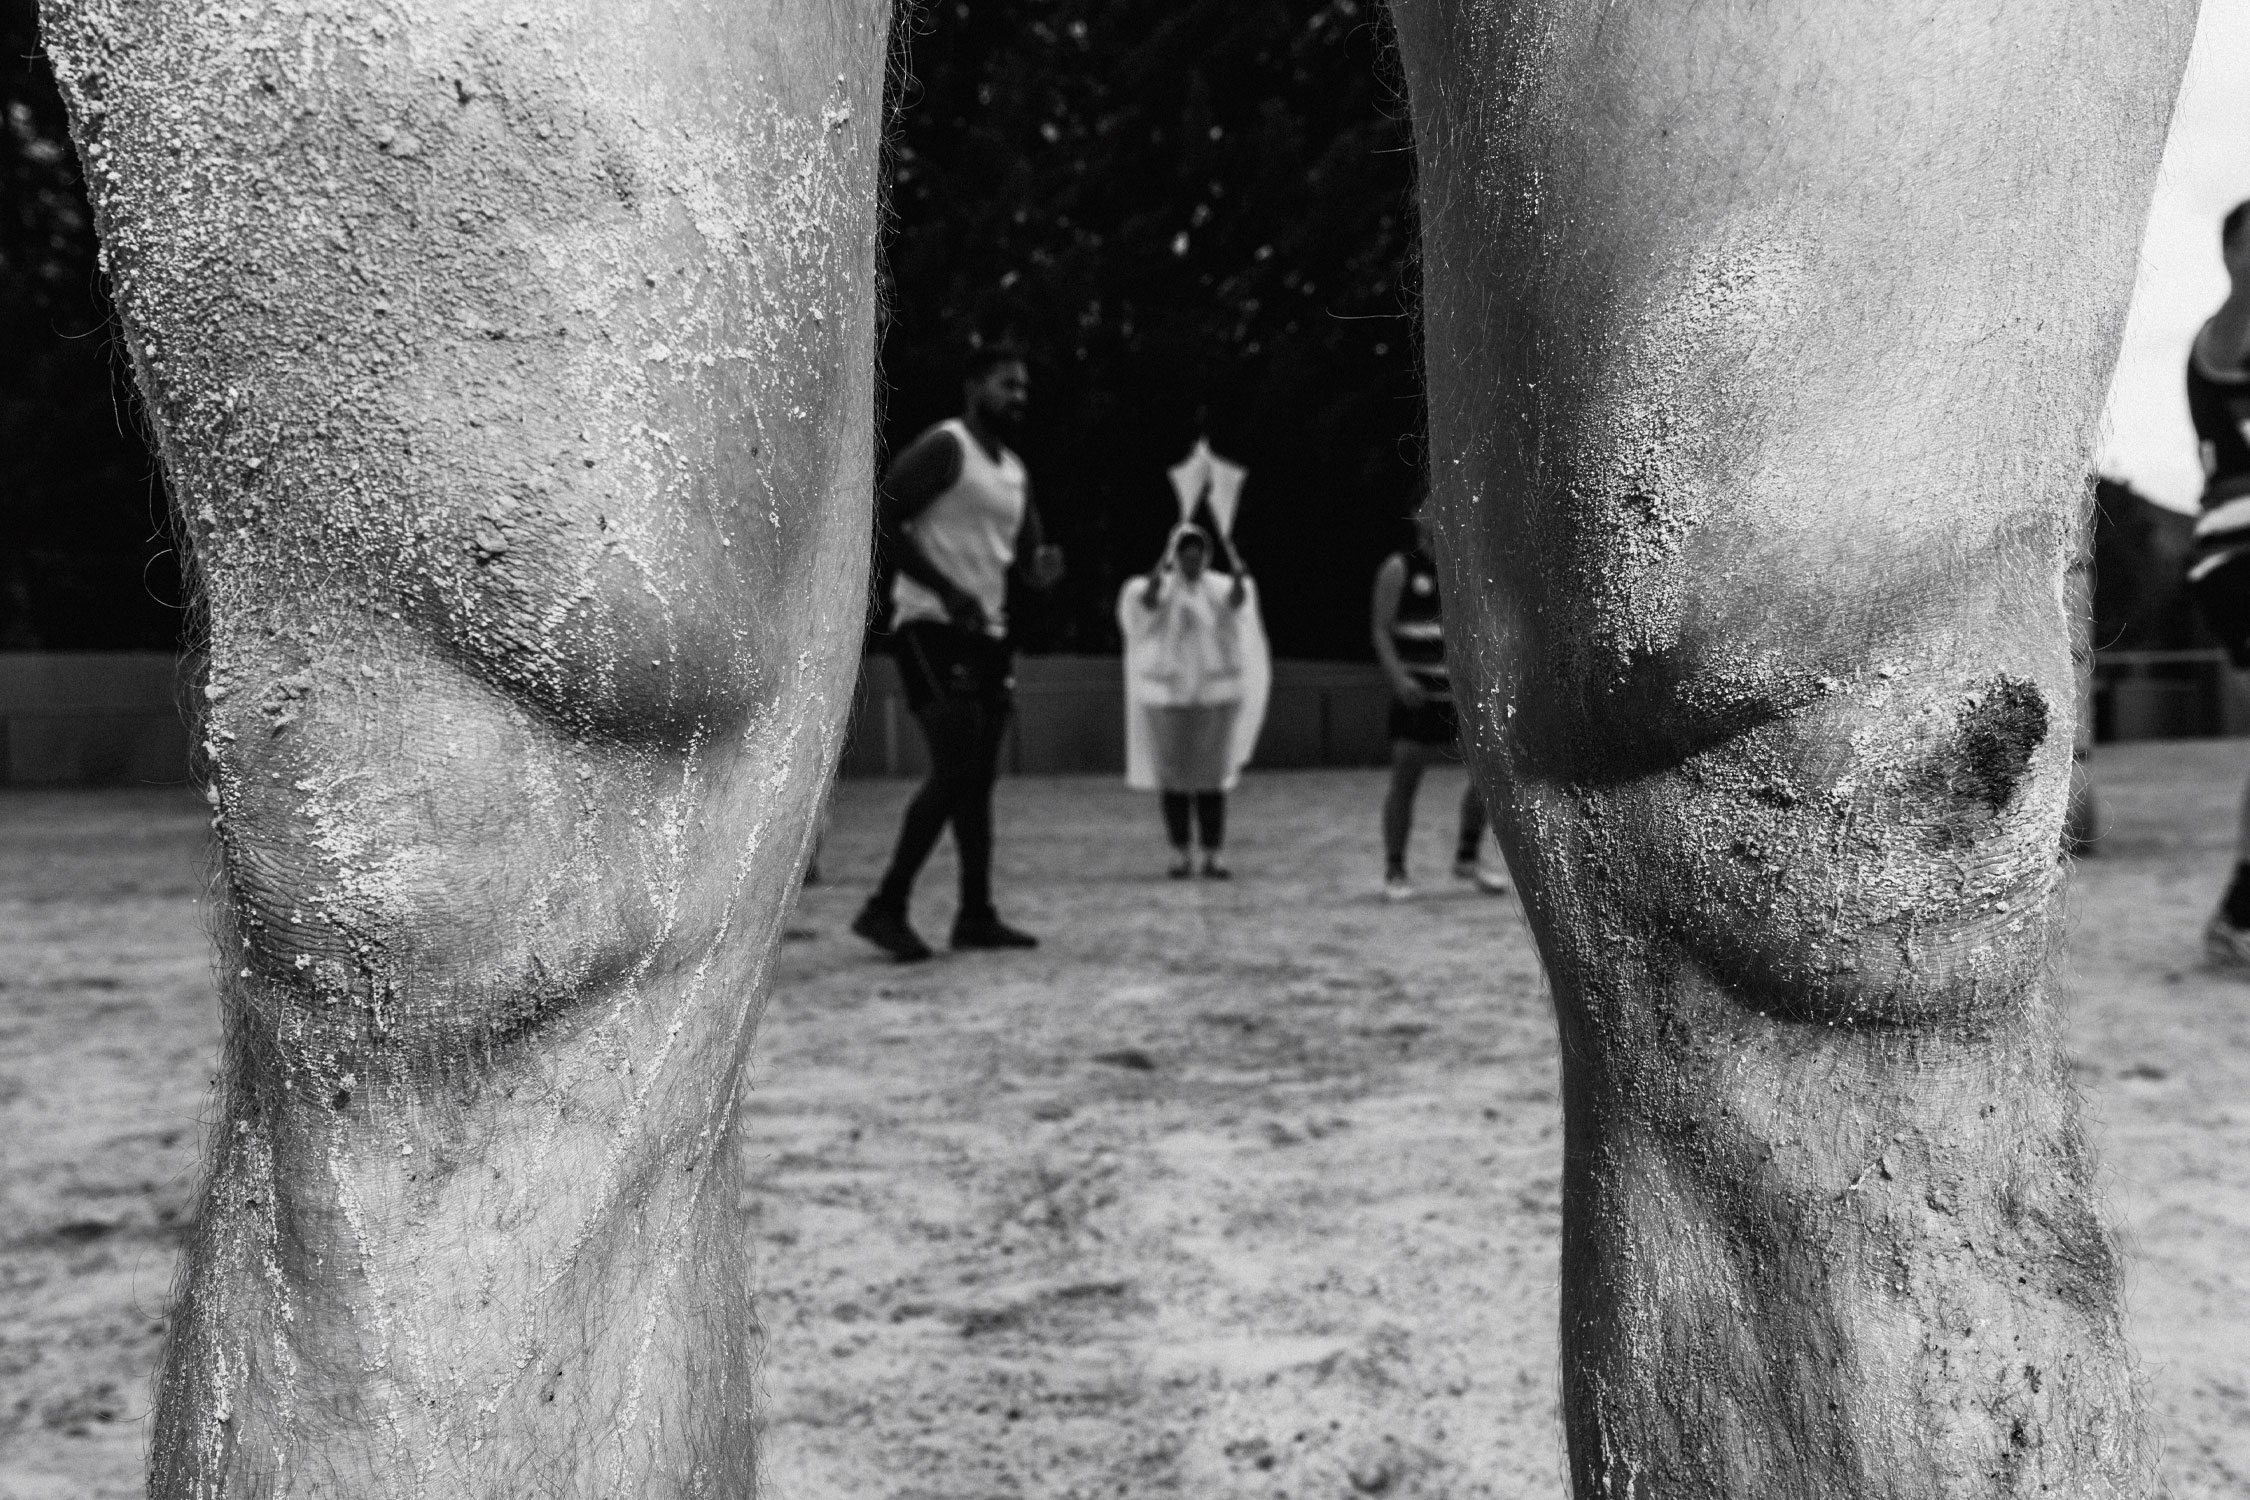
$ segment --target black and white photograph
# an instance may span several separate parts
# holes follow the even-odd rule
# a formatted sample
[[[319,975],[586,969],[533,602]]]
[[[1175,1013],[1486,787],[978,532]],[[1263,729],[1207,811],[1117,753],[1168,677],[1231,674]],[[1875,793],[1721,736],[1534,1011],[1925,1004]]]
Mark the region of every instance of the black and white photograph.
[[[2250,1483],[2250,0],[1726,0],[0,0],[0,1500],[2245,1500]]]

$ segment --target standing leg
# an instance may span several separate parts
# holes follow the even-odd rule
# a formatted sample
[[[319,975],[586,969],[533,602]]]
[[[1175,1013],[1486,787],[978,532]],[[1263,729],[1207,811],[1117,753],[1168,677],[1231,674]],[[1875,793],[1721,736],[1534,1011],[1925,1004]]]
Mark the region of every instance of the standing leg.
[[[914,881],[949,822],[956,820],[963,800],[970,795],[977,781],[975,765],[982,738],[982,715],[975,701],[959,697],[934,698],[917,717],[930,763],[927,776],[904,812],[893,856],[869,903],[870,907],[903,918],[908,911]]]
[[[1219,858],[1224,843],[1225,829],[1225,792],[1213,790],[1195,793],[1194,804],[1200,845],[1204,855],[1203,875],[1214,878],[1228,878],[1229,872]]]
[[[1498,863],[1488,864],[1481,858],[1481,848],[1487,820],[1484,800],[1473,774],[1461,797],[1454,867],[1455,877],[1472,881],[1478,890],[1489,895],[1505,894],[1509,888],[1508,879]]]
[[[2246,782],[2239,808],[2233,872],[2218,909],[2206,930],[2206,947],[2213,961],[2235,967],[2250,967],[2250,784]]]
[[[957,802],[953,829],[960,866],[960,903],[950,942],[957,949],[1036,948],[1036,938],[1003,922],[997,914],[991,891],[992,803],[998,761],[1012,709],[1012,700],[1002,693],[980,699],[975,758]]]
[[[2243,795],[2238,808],[2237,840],[2235,845],[2237,877],[2235,883],[2237,889],[2250,887],[2250,782],[2246,782]],[[2240,899],[2244,918],[2235,924],[2250,928],[2250,889],[2244,889]],[[2230,890],[2230,921],[2236,898]]]
[[[150,1461],[152,1494],[704,1496],[755,1489],[754,1349],[734,1121],[746,1050],[853,687],[867,559],[883,6],[846,0],[747,0],[213,4],[198,0],[45,0],[45,41],[71,106],[123,329],[208,615],[204,742],[220,847],[225,1047],[203,1191],[171,1325]]]
[[[1391,774],[1383,810],[1383,830],[1386,883],[1403,883],[1407,878],[1407,853],[1418,787],[1431,752],[1428,746],[1407,739],[1394,739],[1391,743]]]
[[[2066,1083],[2050,977],[2064,909],[2059,851],[2075,700],[2061,579],[2193,7],[2185,0],[1885,0],[1865,5],[1622,5],[1590,0],[1396,0],[1420,164],[1431,462],[1455,681],[1555,992],[1564,1045],[1564,1398],[1574,1482],[1583,1497],[2147,1495],[2152,1481],[2119,1314],[2116,1256],[2094,1213],[2091,1165]]]
[[[1011,707],[1004,701],[977,701],[954,819],[954,837],[959,863],[959,919],[990,918],[995,911],[991,888],[992,830],[992,800],[997,771],[997,762]]]
[[[1192,874],[1191,845],[1191,815],[1193,793],[1165,790],[1160,793],[1160,803],[1168,840],[1176,855],[1170,874],[1176,878]]]
[[[1486,824],[1486,811],[1481,793],[1472,774],[1460,799],[1455,857],[1456,867],[1475,867],[1479,861]]]
[[[1195,793],[1194,804],[1200,847],[1207,853],[1217,852],[1223,847],[1225,831],[1225,793],[1216,790]]]

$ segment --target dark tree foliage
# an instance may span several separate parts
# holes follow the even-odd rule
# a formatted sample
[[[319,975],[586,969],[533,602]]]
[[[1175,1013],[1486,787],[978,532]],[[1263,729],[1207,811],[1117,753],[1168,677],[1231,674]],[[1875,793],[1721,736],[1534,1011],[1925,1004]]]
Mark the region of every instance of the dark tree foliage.
[[[112,314],[96,265],[91,220],[59,93],[36,43],[35,0],[0,0],[0,648],[92,649],[171,648],[182,634],[180,570],[165,531],[164,500],[155,465],[142,440],[121,352],[114,347]]]
[[[887,444],[894,449],[959,404],[959,355],[971,331],[1013,328],[1034,350],[1034,425],[1024,444],[1050,531],[1069,549],[1071,577],[1056,595],[1020,612],[1033,649],[1113,650],[1117,584],[1153,559],[1175,510],[1163,474],[1200,432],[1251,470],[1237,539],[1261,583],[1276,650],[1296,656],[1364,656],[1367,586],[1416,479],[1421,418],[1413,342],[1411,148],[1386,33],[1370,0],[940,0],[903,19],[892,83],[891,229],[886,276]],[[0,646],[167,647],[181,633],[180,584],[155,465],[143,444],[95,259],[91,225],[58,94],[36,46],[35,0],[0,0]]]
[[[1369,583],[1381,557],[1399,543],[1401,509],[1417,482],[1421,413],[1415,341],[1410,137],[1386,28],[1371,0],[935,0],[903,23],[893,75],[885,436],[892,451],[959,406],[958,362],[966,339],[1014,329],[1033,351],[1033,412],[1024,448],[1049,532],[1068,549],[1071,576],[1054,597],[1022,613],[1032,649],[1115,650],[1114,600],[1122,579],[1149,566],[1177,512],[1164,473],[1200,433],[1251,471],[1236,537],[1259,582],[1278,654],[1364,657]]]

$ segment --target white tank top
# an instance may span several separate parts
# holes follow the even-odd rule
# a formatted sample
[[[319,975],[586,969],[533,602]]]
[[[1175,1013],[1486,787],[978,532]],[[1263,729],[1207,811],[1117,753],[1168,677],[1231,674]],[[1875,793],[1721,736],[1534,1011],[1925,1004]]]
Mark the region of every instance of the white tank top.
[[[1025,514],[1026,469],[1018,457],[1003,446],[995,462],[958,417],[937,425],[954,436],[963,458],[958,479],[904,526],[944,577],[978,601],[985,614],[988,635],[1004,637],[1007,572],[1014,560],[1016,540]],[[894,580],[892,629],[916,621],[946,622],[949,616],[939,595],[901,572]]]

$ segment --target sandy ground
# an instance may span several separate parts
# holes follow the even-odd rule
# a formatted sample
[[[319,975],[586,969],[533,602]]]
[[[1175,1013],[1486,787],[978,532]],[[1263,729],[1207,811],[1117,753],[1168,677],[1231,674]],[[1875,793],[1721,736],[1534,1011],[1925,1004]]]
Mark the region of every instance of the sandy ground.
[[[1235,882],[1165,882],[1153,806],[1103,781],[1028,778],[1003,784],[1001,881],[1007,915],[1047,936],[1039,952],[887,966],[843,930],[884,852],[904,785],[854,782],[839,790],[821,884],[806,893],[763,1035],[744,1129],[757,1183],[744,1206],[768,1328],[769,1468],[780,1500],[1024,1496],[1559,1497],[1562,1487],[1555,1389],[1556,1054],[1536,960],[1516,907],[1433,880],[1429,900],[1393,908],[1374,899],[1376,772],[1257,776],[1235,801]],[[0,804],[0,1500],[138,1494],[150,1383],[204,1111],[216,1028],[200,913],[204,840],[198,803],[181,793],[12,793]],[[2195,933],[2224,871],[2245,745],[2204,742],[2117,748],[2099,763],[2112,831],[2077,886],[2072,1042],[2133,1267],[2133,1323],[2181,1500],[2250,1493],[2250,1316],[2240,1263],[2250,1218],[2250,987],[2200,968]],[[1425,872],[1441,868],[1457,774],[1425,787],[1418,850]],[[940,855],[916,919],[935,938],[950,920],[950,864]]]

